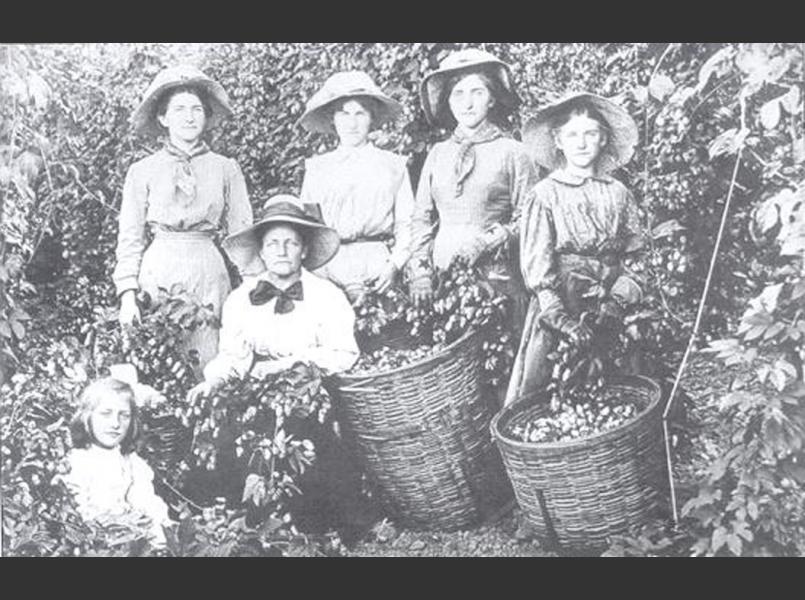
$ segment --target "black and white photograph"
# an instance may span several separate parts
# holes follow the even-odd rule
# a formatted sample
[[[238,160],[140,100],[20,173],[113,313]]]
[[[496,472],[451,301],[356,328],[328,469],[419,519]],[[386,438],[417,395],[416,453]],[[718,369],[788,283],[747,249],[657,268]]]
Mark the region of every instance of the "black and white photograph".
[[[208,42],[0,43],[0,557],[802,557],[805,545],[805,42],[576,42]]]

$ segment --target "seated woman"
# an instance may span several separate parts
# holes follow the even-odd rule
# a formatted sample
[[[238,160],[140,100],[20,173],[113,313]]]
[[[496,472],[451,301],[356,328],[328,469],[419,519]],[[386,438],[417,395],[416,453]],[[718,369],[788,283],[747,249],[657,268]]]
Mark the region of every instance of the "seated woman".
[[[152,469],[134,450],[139,430],[134,390],[128,383],[109,377],[92,382],[82,394],[79,407],[71,423],[71,434],[74,447],[68,455],[70,470],[64,478],[65,483],[74,495],[79,513],[87,521],[96,521],[104,525],[117,524],[146,528],[153,545],[162,546],[165,542],[162,526],[170,524],[167,505],[155,492],[153,484],[154,474]]]
[[[193,402],[199,394],[211,394],[229,378],[260,377],[287,369],[297,362],[312,362],[329,374],[346,370],[356,362],[359,352],[354,335],[354,312],[345,295],[335,284],[310,272],[328,262],[339,249],[339,237],[336,231],[324,225],[311,208],[292,196],[278,195],[269,200],[262,221],[224,240],[224,247],[244,276],[243,284],[232,292],[224,304],[219,353],[204,369],[205,380],[189,391],[188,399]],[[360,476],[352,467],[340,442],[329,429],[317,426],[315,431],[305,431],[304,436],[312,435],[317,449],[317,462],[306,471],[299,483],[303,493],[292,504],[291,511],[298,526],[309,531],[326,530],[330,525],[339,529],[343,540],[355,539],[372,524],[372,516],[359,492]]]

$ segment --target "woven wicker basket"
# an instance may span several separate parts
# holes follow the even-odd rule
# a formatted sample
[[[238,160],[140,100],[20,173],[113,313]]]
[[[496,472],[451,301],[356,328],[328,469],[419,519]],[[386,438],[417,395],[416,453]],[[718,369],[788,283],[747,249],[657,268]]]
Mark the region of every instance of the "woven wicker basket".
[[[345,438],[361,462],[372,484],[379,491],[385,507],[397,519],[412,528],[451,530],[472,524],[496,509],[511,494],[498,452],[492,441],[489,428],[494,411],[481,394],[480,333],[469,332],[443,350],[421,361],[397,369],[365,376],[338,376],[333,394],[337,412]]]
[[[643,405],[638,415],[615,429],[572,441],[551,443],[528,443],[515,440],[503,434],[512,426],[523,424],[544,414],[548,407],[546,402],[535,402],[506,408],[494,417],[491,428],[513,486],[518,503],[538,535],[568,548],[596,548],[606,546],[608,536],[625,533],[631,526],[643,522],[659,507],[663,465],[662,410],[659,386],[652,380],[642,377],[623,377],[611,382],[608,387]]]

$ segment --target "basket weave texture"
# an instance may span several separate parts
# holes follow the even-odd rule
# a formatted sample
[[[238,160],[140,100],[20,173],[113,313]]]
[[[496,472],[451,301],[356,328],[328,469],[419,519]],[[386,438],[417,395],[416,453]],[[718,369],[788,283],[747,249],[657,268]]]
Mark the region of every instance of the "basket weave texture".
[[[520,506],[537,534],[569,548],[590,548],[607,546],[609,536],[626,533],[629,528],[646,520],[660,505],[663,462],[662,411],[660,387],[653,381],[643,377],[622,377],[609,383],[608,388],[639,403],[642,407],[637,416],[618,427],[605,432],[572,441],[551,443],[531,443],[514,440],[503,433],[515,425],[522,425],[545,414],[549,408],[547,402],[537,402],[507,407],[494,417],[491,428]]]
[[[452,344],[424,360],[389,371],[363,376],[338,376],[333,394],[344,436],[361,462],[371,481],[380,493],[387,510],[410,528],[447,530],[455,529],[475,523],[496,507],[509,489],[497,449],[492,441],[489,428],[494,411],[481,394],[481,334],[472,330]]]

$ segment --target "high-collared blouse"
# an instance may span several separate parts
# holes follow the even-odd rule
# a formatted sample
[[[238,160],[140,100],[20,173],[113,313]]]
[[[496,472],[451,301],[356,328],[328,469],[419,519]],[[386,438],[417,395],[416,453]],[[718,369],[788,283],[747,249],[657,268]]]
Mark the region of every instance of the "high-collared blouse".
[[[281,314],[275,312],[276,297],[261,305],[252,305],[249,295],[264,275],[259,275],[245,278],[242,284],[229,295],[223,308],[219,353],[204,369],[205,380],[242,378],[249,372],[256,377],[278,372],[290,367],[297,361],[314,363],[323,370],[330,373],[348,370],[357,360],[359,351],[354,335],[355,314],[343,292],[333,283],[302,269],[301,279],[304,300],[294,300],[294,310]]]
[[[414,204],[413,193],[406,165],[406,157],[380,149],[368,142],[359,148],[338,148],[334,151],[307,159],[301,194],[302,201],[320,204],[324,221],[338,232],[343,242],[385,239],[394,240],[390,258],[399,270],[410,259],[411,222]]]
[[[191,156],[189,161],[195,180],[195,193],[191,198],[177,192],[177,176],[184,160],[164,148],[130,166],[125,180],[119,222],[117,262],[113,277],[119,295],[130,289],[138,289],[138,277],[142,258],[146,245],[146,228],[161,228],[174,231],[201,231],[226,235],[252,225],[253,215],[243,174],[236,161],[208,150]]]
[[[101,519],[124,515],[134,510],[149,517],[156,528],[161,524],[169,522],[167,504],[155,493],[153,484],[154,474],[150,466],[135,453],[122,454],[119,448],[108,449],[93,444],[84,449],[73,449],[68,456],[70,471],[64,477],[65,483],[74,495],[79,512],[85,520]]]
[[[595,257],[607,254],[621,255],[639,249],[644,241],[640,230],[636,203],[631,193],[622,183],[607,175],[581,178],[558,169],[536,185],[524,205],[521,224],[522,228],[520,239],[522,272],[527,288],[537,296],[542,311],[562,301],[557,292],[558,281],[557,254],[568,253]],[[616,281],[613,287],[625,288],[624,294],[631,294],[629,287],[634,285],[625,281]]]
[[[436,238],[433,250],[433,263],[439,268],[445,268],[460,247],[478,237],[493,224],[502,225],[510,242],[516,242],[519,235],[519,221],[522,202],[536,181],[536,171],[522,143],[506,136],[478,143],[474,146],[475,158],[474,168],[462,183],[460,194],[456,194],[456,165],[461,147],[453,138],[437,143],[429,153],[423,168],[417,190],[413,222],[413,249],[415,264],[429,260],[430,242]]]

